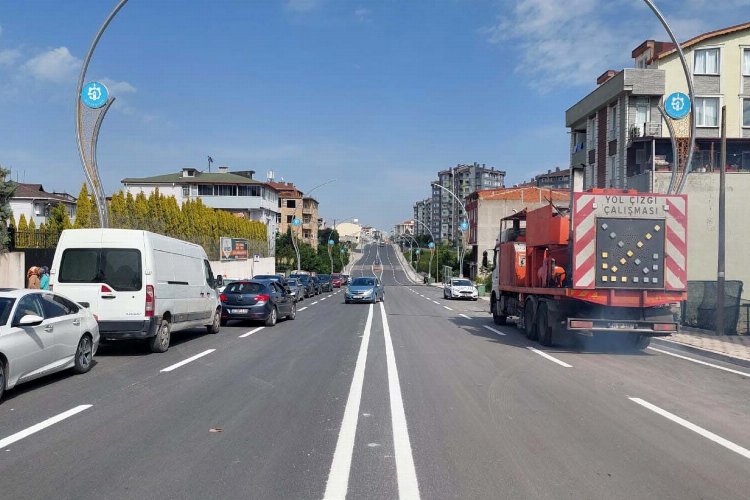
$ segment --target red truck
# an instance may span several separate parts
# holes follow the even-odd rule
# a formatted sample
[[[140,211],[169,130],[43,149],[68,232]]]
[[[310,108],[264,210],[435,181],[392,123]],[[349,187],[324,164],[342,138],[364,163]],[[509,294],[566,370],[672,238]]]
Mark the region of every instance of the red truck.
[[[679,330],[670,306],[687,298],[687,199],[685,195],[669,195],[610,189],[594,189],[577,193],[574,186],[581,186],[581,171],[573,169],[570,206],[560,207],[550,205],[531,211],[523,211],[504,218],[496,246],[490,307],[495,324],[504,325],[508,316],[518,317],[518,325],[528,338],[549,346],[559,336],[575,333],[591,336],[601,332],[615,332],[626,335],[633,348],[645,349],[653,336],[667,336]]]

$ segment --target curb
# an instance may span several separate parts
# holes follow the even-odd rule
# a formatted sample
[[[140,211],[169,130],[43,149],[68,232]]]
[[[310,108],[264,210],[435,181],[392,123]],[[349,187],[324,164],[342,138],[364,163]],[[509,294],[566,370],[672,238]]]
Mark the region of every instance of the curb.
[[[750,368],[750,360],[748,360],[715,351],[692,346],[674,341],[667,340],[655,337],[650,340],[652,345],[656,344],[661,347],[669,348],[673,350],[696,354],[716,360],[748,368]]]

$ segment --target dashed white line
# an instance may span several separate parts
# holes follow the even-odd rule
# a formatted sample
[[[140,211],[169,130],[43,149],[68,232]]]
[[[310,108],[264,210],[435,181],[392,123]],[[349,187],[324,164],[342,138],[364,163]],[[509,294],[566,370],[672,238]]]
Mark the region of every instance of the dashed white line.
[[[297,312],[300,312],[305,310],[309,307],[306,306],[297,310],[299,311]]]
[[[316,301],[312,303],[311,306],[314,305],[318,304],[318,301]]]
[[[333,294],[330,294],[325,298],[329,298],[333,296]]]
[[[648,347],[648,349],[653,350],[657,352],[693,362],[699,364],[722,370],[743,376],[750,377],[750,373],[740,371],[724,367],[692,358],[674,353],[664,350],[652,347]]]
[[[83,404],[69,410],[47,419],[41,422],[0,440],[0,449],[5,448],[14,443],[68,418],[93,406],[89,404]]]
[[[373,316],[373,305],[370,304],[362,340],[347,401],[334,455],[325,490],[324,499],[345,499],[347,492],[354,446],[365,372],[366,361]]]
[[[320,299],[321,302],[327,299],[327,297],[324,297]]]
[[[627,397],[632,401],[670,420],[738,454],[746,458],[750,459],[750,450],[736,444],[703,428],[684,419],[665,410],[642,399],[639,398]]]
[[[506,336],[506,334],[494,328],[487,325],[483,325],[484,328],[498,335],[502,336]]]
[[[252,330],[238,336],[238,338],[244,338],[249,336],[265,328],[266,327],[259,327]]]
[[[442,306],[447,310],[448,310],[452,311],[453,309],[448,306],[444,305]]]
[[[160,370],[160,372],[169,372],[174,370],[191,362],[207,355],[215,351],[215,349],[209,349],[193,356],[175,364]]]
[[[440,304],[439,302],[428,298],[428,300],[432,300],[433,303],[440,305]]]
[[[560,360],[544,352],[529,346],[527,346],[527,350],[528,349],[545,358],[561,366],[569,368],[573,366]]]
[[[460,316],[467,319],[472,319],[472,318],[465,314],[461,313],[458,315]]]
[[[385,340],[386,356],[393,436],[399,498],[404,499],[419,499],[420,495],[408,430],[393,346],[388,321],[384,305],[381,301],[380,307]]]

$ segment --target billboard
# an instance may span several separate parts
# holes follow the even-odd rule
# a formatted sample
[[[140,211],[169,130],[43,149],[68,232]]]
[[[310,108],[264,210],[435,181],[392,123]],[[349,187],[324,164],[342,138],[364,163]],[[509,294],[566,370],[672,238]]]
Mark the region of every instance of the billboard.
[[[220,260],[224,261],[247,260],[249,256],[249,241],[245,239],[232,238],[226,237],[220,237]]]

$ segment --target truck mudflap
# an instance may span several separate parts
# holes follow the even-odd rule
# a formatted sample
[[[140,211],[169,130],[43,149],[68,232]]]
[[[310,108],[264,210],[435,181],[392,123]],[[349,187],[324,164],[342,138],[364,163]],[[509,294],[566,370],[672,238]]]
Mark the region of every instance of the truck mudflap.
[[[679,324],[675,322],[640,320],[596,319],[576,318],[567,318],[567,328],[569,331],[581,334],[592,334],[597,332],[624,333],[631,333],[654,337],[661,336],[667,336],[679,332]]]

